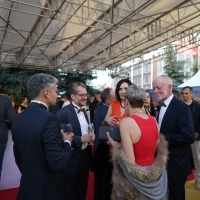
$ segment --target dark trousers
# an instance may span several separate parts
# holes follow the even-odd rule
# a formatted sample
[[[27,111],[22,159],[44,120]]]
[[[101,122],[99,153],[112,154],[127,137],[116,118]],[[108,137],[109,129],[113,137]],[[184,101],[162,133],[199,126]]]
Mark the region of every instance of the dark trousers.
[[[72,176],[66,176],[67,192],[67,199],[65,200],[85,200],[86,198],[87,188],[88,184],[89,168],[89,158],[88,149],[86,148],[85,150],[81,150],[81,153],[79,162],[77,168],[75,172]]]
[[[94,181],[94,200],[110,200],[112,187],[111,179],[113,166],[112,165],[110,158],[110,153],[109,146],[105,143],[100,143],[97,148],[95,154],[95,158]]]
[[[168,176],[168,189],[169,191],[168,200],[185,200],[185,183],[187,179],[187,177],[175,178],[169,178]]]
[[[4,147],[0,147],[0,181],[1,179],[1,174],[3,162],[3,159],[5,151],[6,145]]]

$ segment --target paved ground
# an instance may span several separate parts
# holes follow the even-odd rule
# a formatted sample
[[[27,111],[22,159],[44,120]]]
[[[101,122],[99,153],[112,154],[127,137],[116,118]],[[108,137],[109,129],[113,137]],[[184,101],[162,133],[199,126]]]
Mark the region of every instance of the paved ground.
[[[185,184],[186,194],[186,198],[184,199],[189,200],[200,200],[200,190],[196,189],[195,184],[195,180],[190,180],[192,181],[187,181],[186,186]]]

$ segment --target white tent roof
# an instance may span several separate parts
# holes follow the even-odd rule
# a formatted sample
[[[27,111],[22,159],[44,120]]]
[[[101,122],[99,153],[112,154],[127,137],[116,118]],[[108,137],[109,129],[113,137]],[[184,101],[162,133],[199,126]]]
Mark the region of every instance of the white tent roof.
[[[120,65],[129,60],[140,57],[144,54],[152,51],[189,35],[191,36],[188,43],[192,43],[194,34],[200,31],[200,24],[199,20],[200,14],[200,0],[6,0],[2,0],[0,4],[0,64],[6,67],[12,67],[42,69],[47,70],[56,70],[59,68],[70,70],[79,70],[86,72],[96,69],[111,69]]]
[[[192,86],[190,87],[196,86],[200,86],[200,69],[195,75],[188,80],[182,84],[177,87],[179,87]]]

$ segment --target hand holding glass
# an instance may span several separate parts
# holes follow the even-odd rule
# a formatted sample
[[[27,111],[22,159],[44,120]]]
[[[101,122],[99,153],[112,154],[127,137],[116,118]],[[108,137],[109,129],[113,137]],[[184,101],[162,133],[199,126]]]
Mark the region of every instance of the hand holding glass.
[[[61,126],[62,129],[66,135],[71,134],[73,132],[72,128],[71,123],[62,123]]]

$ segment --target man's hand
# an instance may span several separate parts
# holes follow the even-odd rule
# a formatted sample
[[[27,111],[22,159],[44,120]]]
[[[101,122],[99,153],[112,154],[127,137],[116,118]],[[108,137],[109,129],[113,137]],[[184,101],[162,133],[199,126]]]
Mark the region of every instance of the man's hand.
[[[85,134],[87,135],[82,135],[81,138],[81,142],[88,142],[88,143],[92,141],[93,137],[93,135],[89,134]]]
[[[71,144],[73,139],[74,134],[73,133],[66,135],[62,129],[61,130],[61,134],[63,141],[68,140]]]

